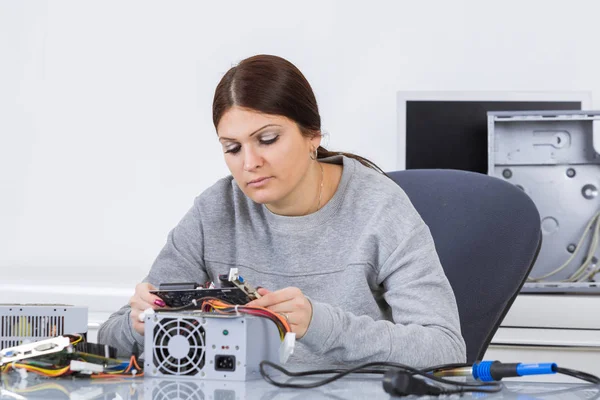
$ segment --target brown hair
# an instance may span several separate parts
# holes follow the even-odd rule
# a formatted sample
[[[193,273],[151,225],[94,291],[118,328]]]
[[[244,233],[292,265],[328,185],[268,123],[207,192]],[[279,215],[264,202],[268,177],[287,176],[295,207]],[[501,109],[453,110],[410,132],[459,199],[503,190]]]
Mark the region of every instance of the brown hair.
[[[299,69],[291,63],[283,58],[271,55],[257,55],[243,60],[237,65],[228,70],[216,87],[213,103],[213,122],[216,128],[224,113],[234,106],[246,108],[267,114],[283,116],[295,122],[303,136],[311,138],[317,135],[321,135],[321,121],[315,96],[309,83]],[[317,150],[318,159],[338,155],[343,155],[357,160],[366,166],[383,173],[381,169],[372,162],[360,156],[350,153],[329,151],[320,145]]]

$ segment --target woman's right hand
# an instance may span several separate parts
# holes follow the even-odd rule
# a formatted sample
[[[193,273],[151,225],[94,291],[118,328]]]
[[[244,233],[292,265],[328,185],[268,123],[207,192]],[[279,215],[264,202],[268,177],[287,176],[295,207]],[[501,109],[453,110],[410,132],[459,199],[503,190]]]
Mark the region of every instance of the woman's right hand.
[[[164,301],[157,296],[150,293],[150,290],[157,290],[151,283],[140,283],[136,285],[134,296],[130,297],[129,304],[131,308],[130,316],[133,328],[137,332],[142,335],[144,335],[144,322],[139,321],[139,315],[148,308],[156,309],[165,307]]]

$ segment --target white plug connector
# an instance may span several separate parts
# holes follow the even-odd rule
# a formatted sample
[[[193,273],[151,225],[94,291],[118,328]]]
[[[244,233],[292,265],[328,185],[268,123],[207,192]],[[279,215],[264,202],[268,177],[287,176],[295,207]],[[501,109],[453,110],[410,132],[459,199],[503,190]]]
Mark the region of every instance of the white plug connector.
[[[154,309],[150,308],[148,308],[138,315],[138,319],[140,322],[144,322],[146,317],[146,316],[150,315],[155,314],[155,313]]]
[[[104,367],[102,365],[74,360],[71,360],[70,367],[71,371],[76,371],[81,373],[90,375],[93,373],[101,373],[104,371]]]
[[[286,363],[291,355],[292,355],[294,351],[295,345],[296,334],[292,332],[286,332],[284,339],[280,346],[279,351],[279,359],[282,364]]]

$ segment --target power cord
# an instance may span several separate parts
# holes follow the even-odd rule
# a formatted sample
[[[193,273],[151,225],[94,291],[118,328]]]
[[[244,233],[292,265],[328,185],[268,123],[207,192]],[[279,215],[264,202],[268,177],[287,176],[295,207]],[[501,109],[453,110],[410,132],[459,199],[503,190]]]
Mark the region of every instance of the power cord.
[[[584,381],[598,385],[600,384],[600,378],[594,375],[584,372],[576,370],[556,366],[555,372],[580,379]]]
[[[472,364],[447,364],[421,370],[397,363],[389,362],[372,362],[363,364],[350,368],[312,370],[292,372],[277,364],[265,360],[259,364],[260,372],[263,378],[269,383],[281,388],[291,388],[306,389],[315,388],[330,383],[350,374],[384,374],[383,387],[386,392],[395,396],[420,395],[430,395],[434,396],[464,393],[468,392],[483,393],[493,393],[501,391],[503,387],[499,382],[504,378],[528,375],[551,374],[557,373],[577,378],[595,385],[600,385],[600,378],[594,375],[580,371],[558,366],[554,363],[525,364],[521,363],[502,363],[498,361],[483,361]],[[331,377],[308,383],[295,383],[288,381],[283,382],[275,381],[265,370],[265,365],[272,368],[291,378],[331,374]],[[467,376],[475,379],[480,382],[462,382],[442,378],[442,376]]]
[[[484,383],[476,382],[462,382],[441,378],[430,374],[425,371],[410,367],[402,364],[390,362],[373,362],[362,364],[352,368],[344,369],[327,369],[292,372],[274,363],[267,361],[262,361],[259,365],[261,375],[269,383],[281,388],[293,388],[306,389],[315,388],[330,383],[350,374],[384,374],[383,386],[385,391],[393,395],[400,396],[415,394],[422,395],[438,395],[470,392],[487,393],[494,393],[502,390],[502,384],[495,382],[488,382]],[[279,382],[274,380],[265,370],[265,365],[281,372],[291,378],[319,375],[333,374],[333,376],[313,382],[307,383]]]

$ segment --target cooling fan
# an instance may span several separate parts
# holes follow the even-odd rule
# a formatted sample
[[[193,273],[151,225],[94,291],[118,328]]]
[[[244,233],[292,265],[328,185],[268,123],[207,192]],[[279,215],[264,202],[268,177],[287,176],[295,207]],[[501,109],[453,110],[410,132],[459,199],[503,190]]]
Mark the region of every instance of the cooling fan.
[[[153,331],[154,343],[152,355],[155,367],[161,374],[168,375],[196,375],[201,371],[205,363],[205,331],[199,320],[194,318],[165,318],[155,325]]]
[[[260,378],[259,363],[263,360],[278,362],[281,339],[277,326],[269,319],[241,314],[235,315],[222,315],[195,311],[179,312],[164,311],[145,316],[145,363],[144,372],[146,377],[190,377],[204,379],[246,380]]]

